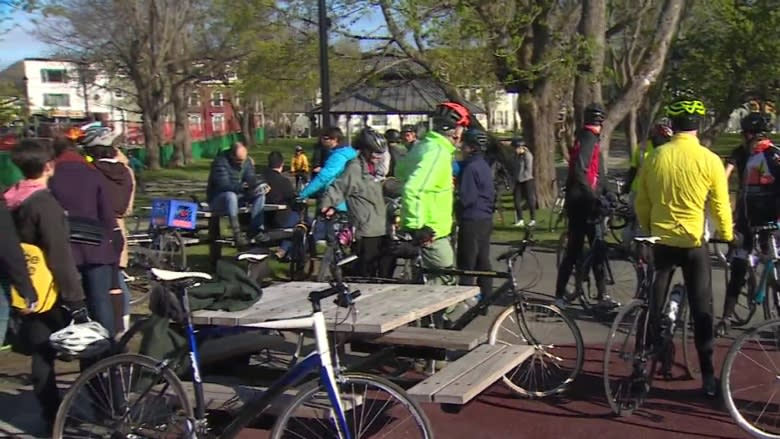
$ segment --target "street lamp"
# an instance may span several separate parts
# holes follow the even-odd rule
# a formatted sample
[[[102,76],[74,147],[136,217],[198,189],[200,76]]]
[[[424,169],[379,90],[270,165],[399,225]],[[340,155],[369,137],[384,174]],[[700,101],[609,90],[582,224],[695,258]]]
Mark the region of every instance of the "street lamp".
[[[318,0],[318,13],[319,17],[318,21],[319,33],[320,65],[321,95],[322,128],[327,128],[331,127],[330,110],[331,106],[330,97],[329,70],[328,57],[328,28],[330,24],[327,14],[326,4],[326,0]]]

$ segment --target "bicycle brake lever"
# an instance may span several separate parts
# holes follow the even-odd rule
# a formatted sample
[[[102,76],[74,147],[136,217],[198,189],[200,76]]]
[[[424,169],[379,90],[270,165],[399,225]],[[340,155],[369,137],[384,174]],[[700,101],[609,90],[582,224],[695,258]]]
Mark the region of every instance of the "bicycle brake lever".
[[[361,294],[359,290],[351,293],[338,295],[334,302],[338,306],[344,308],[348,307],[354,303],[354,299],[358,298]]]

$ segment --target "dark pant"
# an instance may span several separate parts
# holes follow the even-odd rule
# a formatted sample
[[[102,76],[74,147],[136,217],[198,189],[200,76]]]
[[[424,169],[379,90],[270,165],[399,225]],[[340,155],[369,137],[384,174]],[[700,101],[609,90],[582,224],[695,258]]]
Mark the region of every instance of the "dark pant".
[[[681,267],[695,329],[695,342],[698,353],[702,375],[711,377],[714,373],[712,357],[713,353],[713,315],[711,275],[711,263],[708,248],[705,244],[696,248],[681,248],[658,245],[654,247],[654,254],[655,280],[651,308],[651,320],[658,325],[675,267]]]
[[[490,239],[492,231],[492,219],[486,219],[484,220],[464,220],[460,221],[458,237],[458,249],[457,262],[458,268],[466,270],[491,270],[490,249]],[[479,277],[478,283],[482,297],[487,297],[492,290],[492,278],[488,277]],[[461,277],[460,284],[465,285],[475,285],[475,277]]]
[[[729,318],[733,313],[740,293],[745,284],[748,267],[748,259],[754,247],[754,235],[750,232],[750,227],[745,221],[738,221],[736,231],[741,234],[743,238],[742,247],[736,250],[729,264],[730,273],[729,282],[727,286],[723,312],[723,318]],[[758,243],[762,252],[768,251],[771,232],[763,232],[758,236],[759,240]]]
[[[558,269],[558,276],[556,282],[556,298],[560,298],[564,297],[566,291],[566,287],[576,264],[580,264],[586,235],[592,246],[595,238],[597,224],[587,219],[591,216],[588,210],[581,208],[571,209],[575,206],[569,206],[568,232],[568,240],[565,254]],[[596,282],[596,286],[599,296],[603,297],[606,292],[605,277],[605,271],[602,263],[594,263],[592,267]]]
[[[115,282],[114,281],[115,274],[113,265],[86,265],[78,267],[82,277],[82,283],[86,298],[87,308],[92,319],[98,322],[107,329],[112,338],[115,334],[115,329],[113,308],[109,292]]]
[[[535,221],[536,199],[534,180],[529,180],[521,183],[515,183],[513,192],[515,209],[517,214],[517,219],[519,220],[523,219],[522,201],[525,199],[530,213],[530,219]]]
[[[359,277],[382,278],[391,279],[393,272],[395,259],[389,252],[389,243],[384,235],[379,237],[364,237],[357,240],[354,245],[353,250],[357,253],[358,259],[354,264],[353,274]]]
[[[34,314],[22,317],[19,331],[20,339],[25,345],[26,350],[31,354],[31,378],[34,394],[40,403],[44,420],[51,426],[54,422],[60,401],[59,394],[56,383],[56,376],[54,368],[56,353],[49,343],[49,338],[52,333],[64,327],[65,323],[61,308],[56,307],[51,311],[41,314]]]

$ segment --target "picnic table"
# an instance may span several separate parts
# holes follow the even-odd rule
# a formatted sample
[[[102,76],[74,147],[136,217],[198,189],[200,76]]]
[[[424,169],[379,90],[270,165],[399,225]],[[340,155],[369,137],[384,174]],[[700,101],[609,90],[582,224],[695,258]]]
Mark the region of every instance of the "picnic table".
[[[455,331],[413,327],[407,325],[479,294],[479,287],[466,286],[414,285],[404,284],[352,284],[361,294],[356,300],[356,314],[348,317],[346,309],[337,307],[332,301],[322,302],[322,308],[328,329],[337,333],[347,341],[360,340],[381,344],[440,347],[468,351],[465,355],[419,383],[408,391],[410,396],[424,402],[464,404],[521,363],[533,353],[533,347],[525,345],[486,345],[486,334],[464,331]],[[261,300],[245,310],[235,312],[215,311],[198,311],[192,314],[194,324],[228,326],[252,326],[262,322],[311,315],[311,305],[307,297],[310,292],[327,288],[329,284],[313,282],[288,282],[264,288]]]

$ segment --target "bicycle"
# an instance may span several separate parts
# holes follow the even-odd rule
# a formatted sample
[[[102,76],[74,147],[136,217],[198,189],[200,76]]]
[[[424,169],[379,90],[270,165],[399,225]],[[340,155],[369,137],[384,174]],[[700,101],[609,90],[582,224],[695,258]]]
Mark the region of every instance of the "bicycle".
[[[778,412],[780,408],[775,400],[777,391],[777,384],[780,373],[780,319],[774,319],[762,323],[754,328],[744,332],[733,342],[726,356],[721,375],[721,392],[728,412],[737,425],[753,437],[763,439],[780,438]]]
[[[597,291],[594,268],[595,264],[603,264],[606,287],[610,290],[606,292],[619,304],[625,303],[637,294],[639,276],[629,251],[624,245],[607,242],[605,237],[609,222],[608,218],[615,214],[611,213],[595,221],[595,234],[594,239],[589,248],[577,263],[573,275],[573,287],[565,298],[569,302],[578,299],[584,310],[592,312],[597,311],[599,295]],[[568,232],[564,232],[560,240],[556,258],[558,267],[560,267],[568,240]],[[627,263],[631,268],[625,267]],[[613,213],[615,208],[611,206]]]
[[[305,421],[306,417],[322,415],[320,427],[327,429],[326,437],[352,438],[384,432],[387,426],[394,430],[402,427],[405,421],[397,422],[399,412],[386,410],[389,401],[380,399],[377,404],[368,390],[382,391],[399,402],[399,411],[407,411],[411,422],[408,429],[395,432],[401,438],[413,437],[432,438],[430,423],[417,403],[410,399],[401,388],[385,379],[366,374],[343,372],[337,355],[332,362],[325,321],[321,306],[322,301],[333,296],[338,307],[349,309],[347,316],[355,316],[354,301],[360,295],[359,291],[350,292],[349,286],[336,280],[329,289],[309,293],[313,312],[308,316],[258,323],[251,327],[282,330],[299,329],[313,329],[317,349],[293,367],[261,395],[246,403],[227,426],[218,433],[212,430],[206,417],[203,386],[200,373],[198,348],[189,308],[188,289],[212,277],[208,274],[195,272],[179,272],[151,269],[155,278],[172,288],[185,312],[183,317],[187,335],[195,402],[193,407],[180,380],[174,371],[175,363],[167,359],[161,361],[135,354],[119,354],[100,361],[81,374],[66,394],[57,414],[53,437],[58,439],[71,430],[90,413],[108,414],[100,419],[109,422],[98,434],[99,438],[108,435],[156,437],[209,437],[232,438],[266,411],[280,395],[312,374],[319,377],[305,383],[275,421],[271,434],[271,438],[306,437],[299,433],[314,432],[316,426]],[[169,392],[156,400],[163,404],[147,411],[138,408],[139,403],[153,391]],[[76,411],[77,419],[68,418],[82,389],[91,401],[86,410]],[[376,431],[371,425],[358,427],[356,416],[367,415],[371,422],[378,420],[386,423]],[[93,398],[98,389],[94,384],[108,389],[109,394],[101,400]],[[134,416],[153,415],[152,421],[140,422]],[[163,410],[169,408],[171,413],[163,419]],[[84,431],[79,431],[75,437],[84,437]],[[95,407],[104,401],[108,407]],[[299,424],[301,429],[287,431]],[[338,266],[350,261],[343,261],[337,261]]]
[[[148,299],[150,280],[147,275],[149,269],[153,267],[163,267],[175,270],[182,270],[187,268],[187,257],[186,252],[187,238],[181,234],[178,230],[165,227],[158,227],[150,226],[146,232],[139,232],[137,223],[135,230],[127,235],[128,257],[128,265],[124,271],[125,280],[130,291],[130,297],[129,302],[131,306],[140,304]]]
[[[660,238],[654,237],[637,237],[633,239],[639,246],[637,262],[640,284],[636,298],[621,308],[611,326],[604,351],[603,372],[604,387],[608,402],[613,412],[620,416],[630,415],[642,405],[651,387],[653,379],[659,371],[666,379],[670,378],[675,355],[674,337],[676,329],[682,331],[683,362],[688,378],[694,378],[700,374],[692,354],[690,344],[691,337],[687,304],[687,292],[683,284],[677,283],[667,292],[659,317],[661,322],[651,322],[651,313],[654,279],[654,270],[645,255]],[[611,376],[614,368],[618,367],[618,359],[628,363],[628,376],[615,380],[614,385]],[[623,341],[617,339],[625,334]]]
[[[746,291],[740,293],[731,324],[736,327],[745,326],[751,321],[759,307],[763,310],[763,319],[770,320],[780,316],[778,308],[780,301],[780,286],[778,280],[776,265],[780,257],[778,250],[777,237],[773,234],[780,229],[777,223],[770,223],[763,226],[751,227],[751,232],[755,237],[754,243],[760,248],[763,241],[765,245],[765,249],[759,249],[759,255],[747,254]],[[717,335],[725,335],[726,329],[725,321],[718,324]],[[763,267],[760,274],[756,273],[759,266]]]
[[[580,372],[584,359],[584,348],[581,334],[576,323],[557,307],[529,300],[523,288],[519,287],[514,271],[518,259],[522,259],[534,243],[533,228],[526,228],[524,236],[518,245],[498,256],[496,260],[506,262],[506,272],[483,270],[464,270],[453,268],[425,268],[422,263],[422,248],[415,245],[417,254],[414,264],[415,283],[427,283],[427,275],[483,277],[506,279],[505,283],[489,295],[483,297],[454,321],[437,323],[446,329],[462,330],[478,316],[486,314],[489,306],[508,298],[512,303],[505,307],[491,325],[487,343],[524,344],[535,346],[535,353],[501,379],[511,391],[523,396],[534,398],[562,393]],[[543,338],[535,325],[551,325],[550,333]],[[542,383],[548,377],[553,378],[549,386]],[[568,330],[559,330],[562,324]],[[407,249],[406,254],[412,253],[412,249]]]
[[[548,233],[563,227],[564,229],[567,225],[567,219],[565,211],[566,189],[566,185],[561,185],[558,190],[558,193],[551,209],[550,210],[550,216],[548,222]]]

